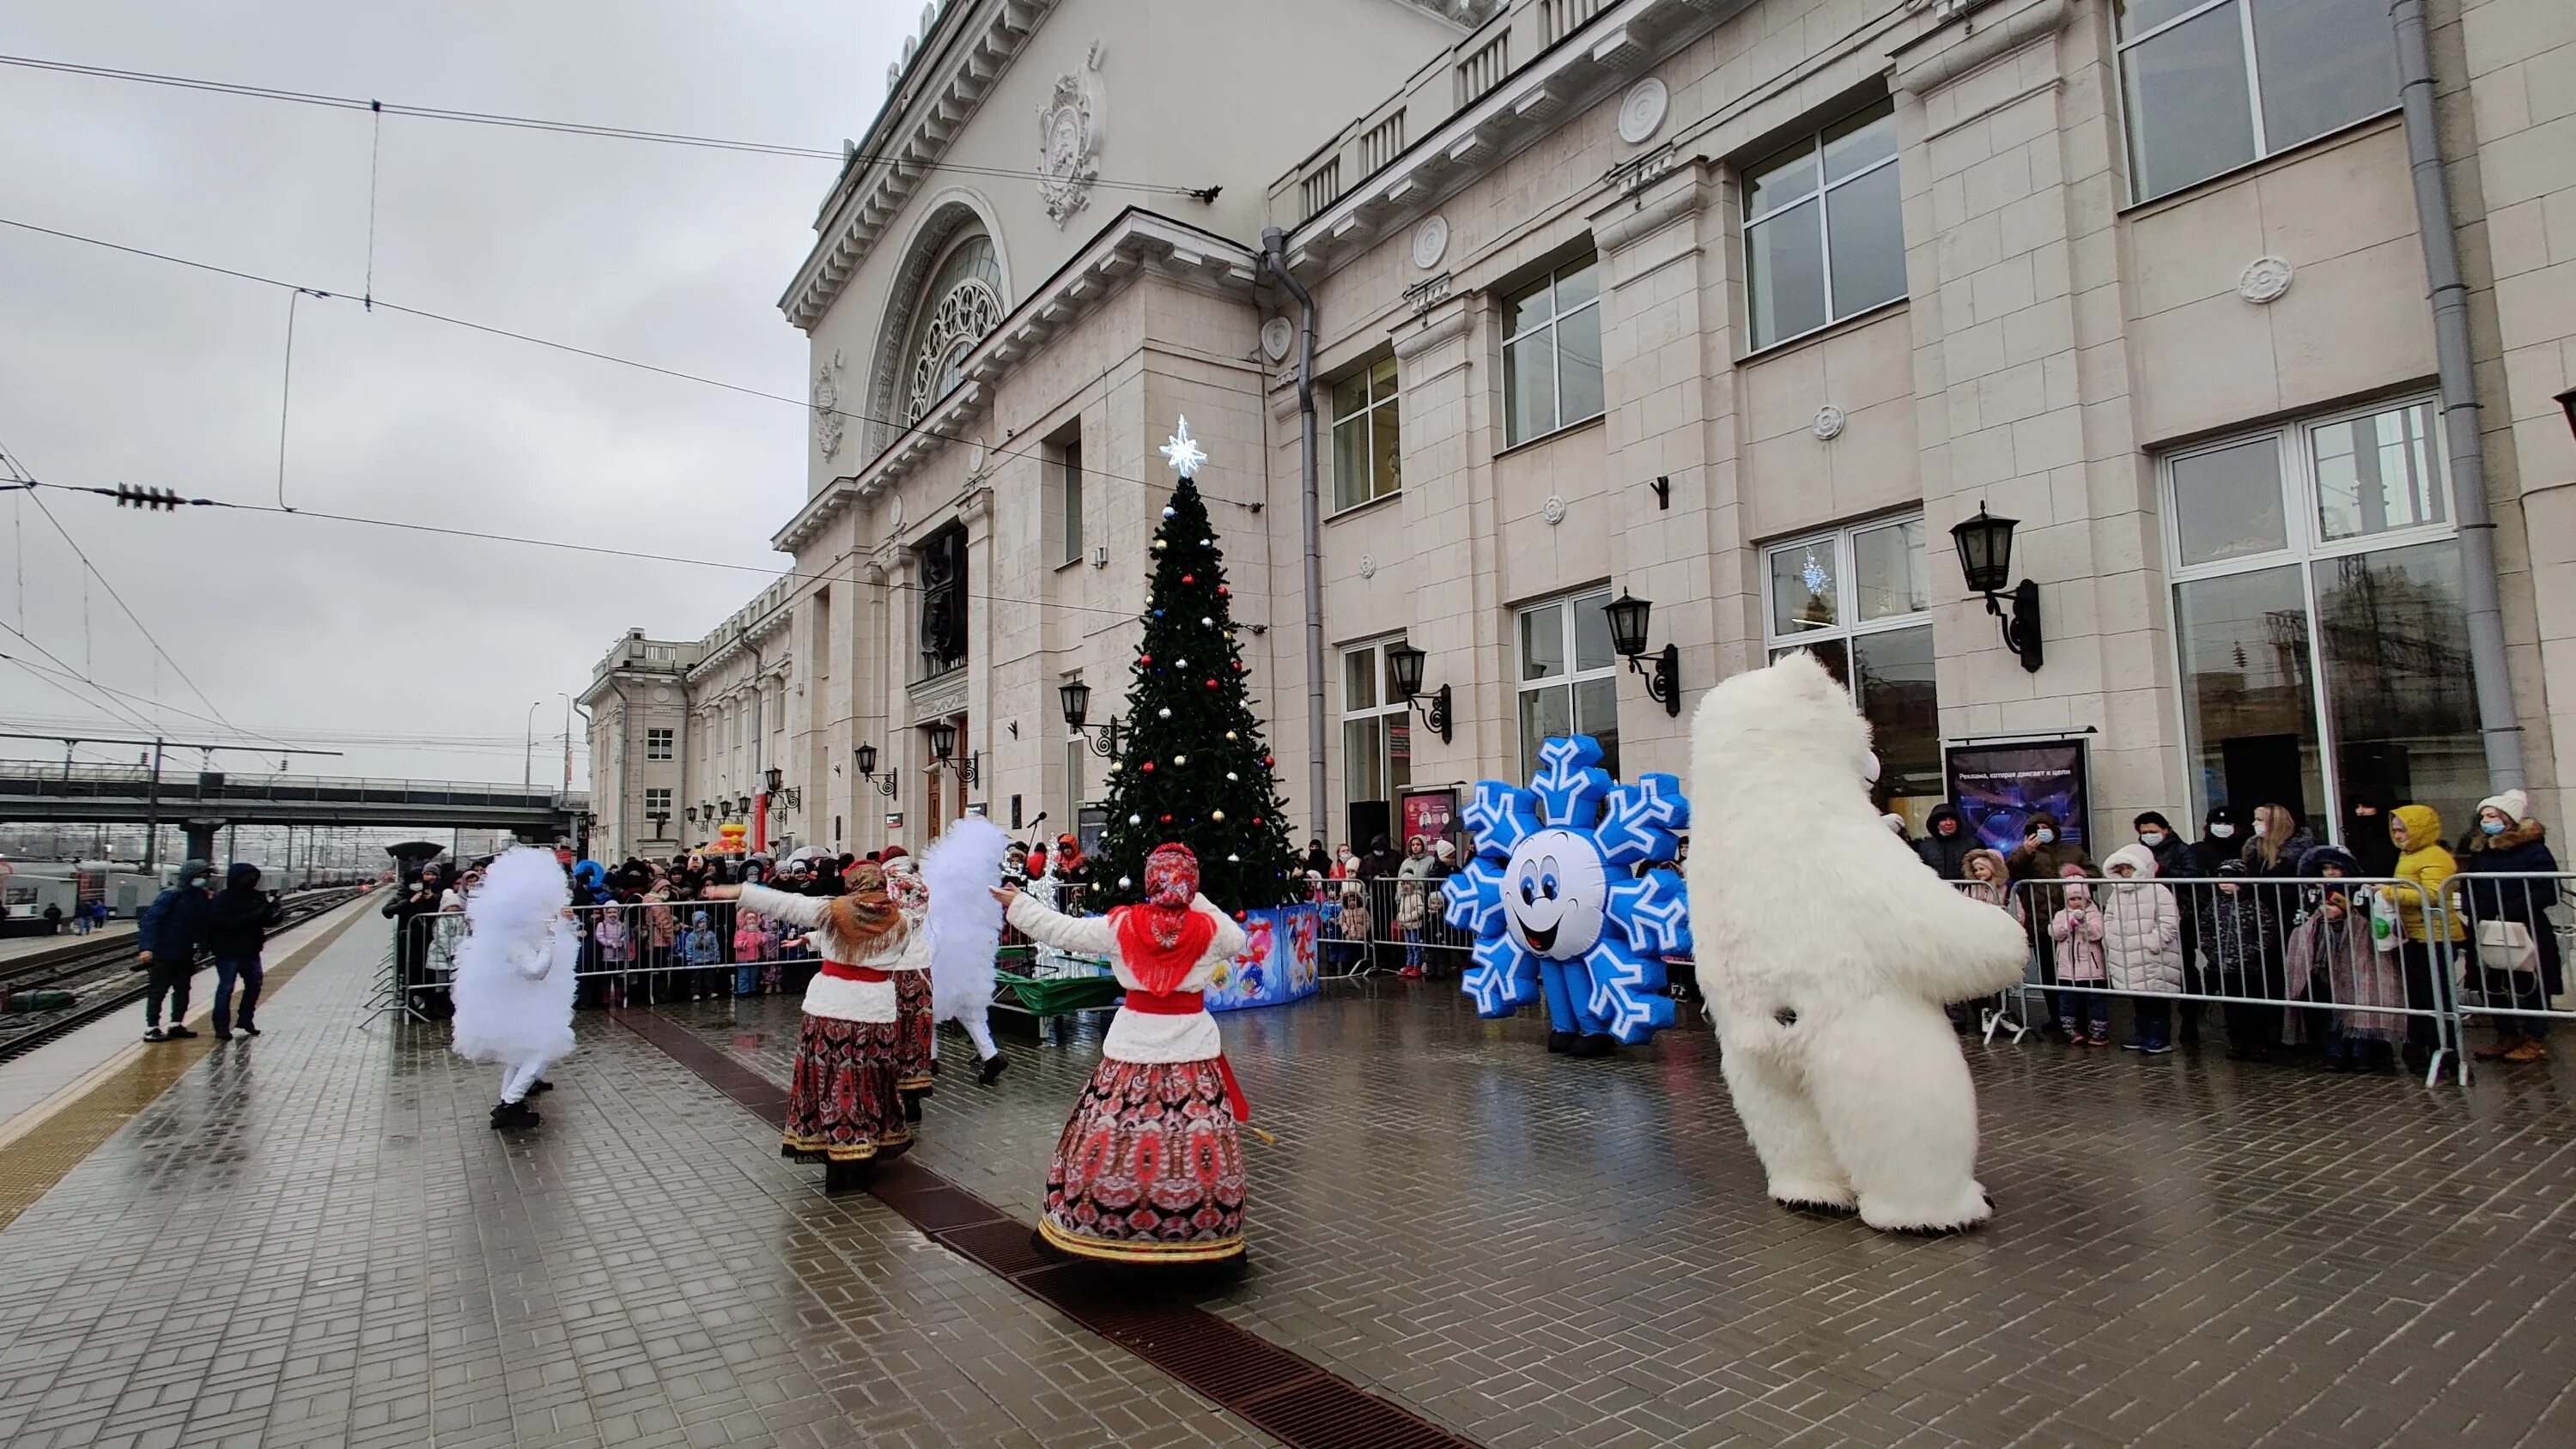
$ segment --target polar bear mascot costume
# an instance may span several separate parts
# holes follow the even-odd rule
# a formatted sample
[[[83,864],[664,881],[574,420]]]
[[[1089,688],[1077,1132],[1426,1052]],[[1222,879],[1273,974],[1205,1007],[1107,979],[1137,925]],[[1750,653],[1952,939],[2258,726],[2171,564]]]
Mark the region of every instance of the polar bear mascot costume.
[[[2029,945],[2012,917],[1941,882],[1886,825],[1868,795],[1877,773],[1868,727],[1842,686],[1803,650],[1767,668],[1728,677],[1705,697],[1694,719],[1691,797],[1699,806],[1687,870],[1699,981],[1716,1022],[1726,1083],[1776,1200],[1791,1207],[1852,1211],[1878,1230],[1941,1232],[1967,1228],[1991,1216],[1992,1206],[1973,1174],[1977,1134],[1974,1091],[1944,1004],[1997,992],[2021,979]]]

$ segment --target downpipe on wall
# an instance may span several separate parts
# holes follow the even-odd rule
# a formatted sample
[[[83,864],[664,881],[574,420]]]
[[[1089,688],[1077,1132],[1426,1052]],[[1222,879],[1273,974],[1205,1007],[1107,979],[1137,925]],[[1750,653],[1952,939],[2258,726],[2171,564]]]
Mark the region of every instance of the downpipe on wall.
[[[1312,294],[1294,278],[1284,250],[1284,230],[1270,227],[1262,233],[1266,267],[1300,306],[1297,388],[1300,413],[1304,620],[1307,672],[1311,838],[1330,839],[1327,786],[1323,619],[1321,605],[1320,522],[1316,412],[1313,387],[1314,342],[1317,310]]]
[[[2434,324],[2441,410],[2452,471],[2452,494],[2463,564],[2466,622],[2481,734],[2492,790],[2523,788],[2525,779],[2521,734],[2512,697],[2499,597],[2493,521],[2490,515],[2473,369],[2466,283],[2458,251],[2450,193],[2436,126],[2435,84],[2425,0],[2391,0],[2390,14],[2395,33],[2403,121]]]

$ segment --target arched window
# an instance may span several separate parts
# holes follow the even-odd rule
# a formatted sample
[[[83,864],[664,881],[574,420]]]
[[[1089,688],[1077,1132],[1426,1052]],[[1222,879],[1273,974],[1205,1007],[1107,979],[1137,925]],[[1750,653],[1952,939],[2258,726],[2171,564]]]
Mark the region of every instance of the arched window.
[[[902,417],[906,426],[916,422],[962,380],[962,361],[1002,320],[1001,274],[990,238],[979,232],[955,242],[936,267],[926,288],[918,295],[910,331],[902,356],[906,364]]]

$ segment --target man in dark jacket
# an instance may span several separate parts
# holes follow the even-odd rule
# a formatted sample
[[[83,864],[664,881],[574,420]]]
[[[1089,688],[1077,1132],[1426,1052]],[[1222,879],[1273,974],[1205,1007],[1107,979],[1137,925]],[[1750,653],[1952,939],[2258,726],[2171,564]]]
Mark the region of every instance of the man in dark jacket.
[[[380,913],[394,921],[397,980],[404,993],[407,1008],[427,1019],[444,1019],[453,1012],[449,996],[441,984],[431,979],[428,948],[445,885],[445,874],[435,861],[425,864],[416,880],[392,893]]]
[[[1927,835],[1913,845],[1925,864],[1944,880],[1965,880],[1965,858],[1979,844],[1967,830],[1959,812],[1952,804],[1945,802],[1934,807],[1926,820]]]
[[[282,909],[271,895],[258,889],[261,873],[257,865],[235,861],[228,870],[225,888],[213,897],[209,910],[206,944],[215,959],[217,978],[212,1021],[215,1038],[229,1041],[234,1032],[233,993],[237,979],[241,985],[237,1030],[247,1037],[261,1034],[253,1020],[263,981],[262,947],[267,932],[282,920]]]
[[[205,861],[189,861],[182,869],[179,882],[162,892],[138,919],[138,967],[148,971],[146,1041],[188,1038],[198,1035],[183,1024],[189,1005],[189,978],[208,926],[212,865]],[[170,1010],[168,1028],[162,1026],[162,1006],[166,995]]]

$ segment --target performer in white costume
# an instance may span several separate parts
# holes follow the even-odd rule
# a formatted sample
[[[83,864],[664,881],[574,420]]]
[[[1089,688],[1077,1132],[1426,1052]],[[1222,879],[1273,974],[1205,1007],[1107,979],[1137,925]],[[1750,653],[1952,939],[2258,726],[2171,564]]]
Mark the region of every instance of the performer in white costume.
[[[522,846],[505,853],[485,871],[481,888],[468,895],[465,906],[468,935],[455,952],[453,1051],[471,1061],[499,1064],[504,1070],[501,1092],[489,1124],[496,1129],[535,1126],[541,1118],[525,1103],[529,1093],[551,1086],[541,1080],[545,1067],[574,1049],[571,1021],[580,949],[578,931],[568,913],[570,886],[553,852]]]
[[[927,920],[934,1019],[957,1021],[976,1046],[981,1064],[978,1081],[989,1087],[1007,1066],[992,1037],[987,1014],[996,989],[995,959],[1003,923],[1003,911],[990,892],[1003,878],[1003,862],[1010,845],[1006,832],[982,817],[966,817],[954,822],[924,854],[920,873],[928,893]]]
[[[1809,653],[1794,653],[1771,667],[1726,678],[1702,700],[1693,727],[1694,830],[1687,874],[1699,982],[1717,1023],[1724,1078],[1777,1201],[1795,1207],[1853,1211],[1875,1229],[1936,1232],[1971,1227],[1993,1210],[1973,1172],[1977,1143],[1974,1091],[1944,1005],[1992,994],[2021,979],[2029,944],[2013,917],[1939,879],[1885,825],[1869,794],[1877,772],[1868,726],[1845,691]],[[1794,820],[1803,838],[1798,851],[1781,850],[1778,830]]]

